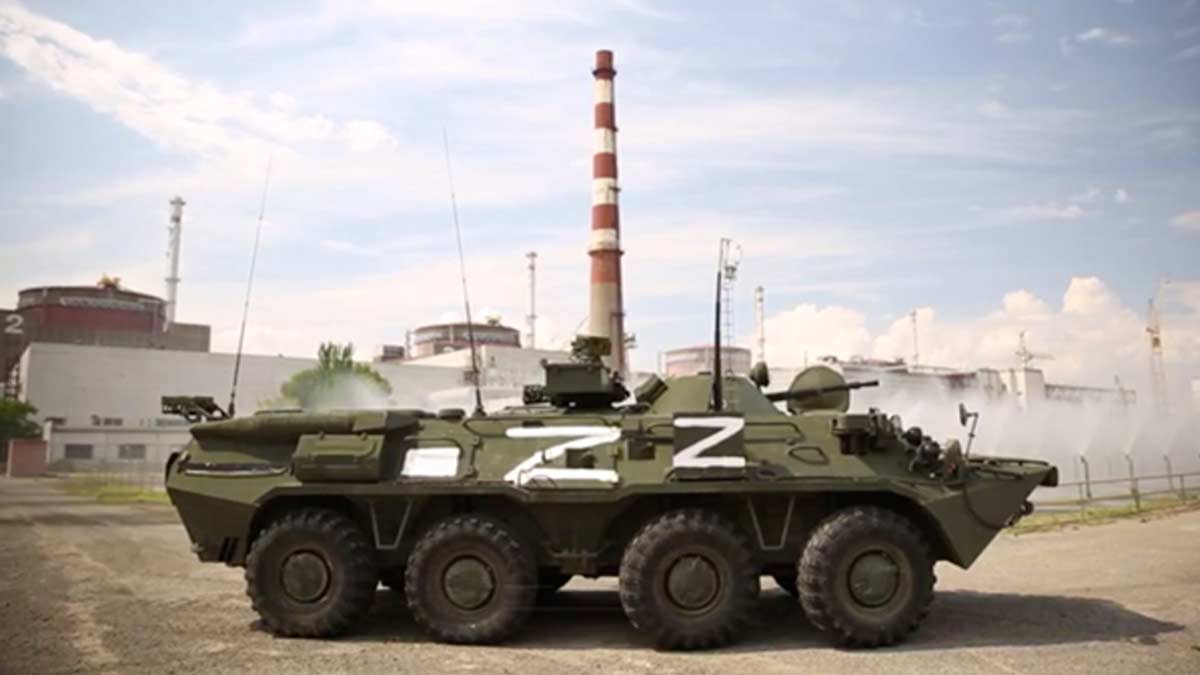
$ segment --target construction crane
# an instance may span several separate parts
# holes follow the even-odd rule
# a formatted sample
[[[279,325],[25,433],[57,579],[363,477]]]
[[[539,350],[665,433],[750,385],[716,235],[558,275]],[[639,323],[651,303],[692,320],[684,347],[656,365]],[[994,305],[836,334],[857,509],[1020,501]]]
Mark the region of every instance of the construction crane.
[[[1022,368],[1029,368],[1033,360],[1054,360],[1053,356],[1049,354],[1032,352],[1028,348],[1026,340],[1026,331],[1022,329],[1019,333],[1019,346],[1015,353]]]

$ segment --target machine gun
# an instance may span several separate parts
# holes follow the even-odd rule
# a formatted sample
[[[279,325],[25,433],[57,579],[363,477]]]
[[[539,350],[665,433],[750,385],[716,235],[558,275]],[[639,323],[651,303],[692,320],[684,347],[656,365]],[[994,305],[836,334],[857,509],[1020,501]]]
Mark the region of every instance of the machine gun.
[[[164,396],[161,401],[163,414],[181,416],[190,423],[228,419],[230,415],[218,405],[211,396]]]
[[[823,395],[828,393],[845,392],[862,388],[879,386],[879,380],[849,382],[834,385],[793,389],[766,394],[766,398],[773,402],[799,400]]]

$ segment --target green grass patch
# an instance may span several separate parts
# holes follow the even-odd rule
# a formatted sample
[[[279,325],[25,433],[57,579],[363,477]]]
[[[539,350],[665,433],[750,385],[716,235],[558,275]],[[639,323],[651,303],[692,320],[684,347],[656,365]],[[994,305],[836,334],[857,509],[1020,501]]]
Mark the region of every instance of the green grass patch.
[[[136,485],[115,483],[106,480],[84,477],[75,477],[67,480],[63,488],[69,494],[77,496],[92,498],[101,503],[114,504],[144,503],[169,504],[169,499],[165,491],[146,489]]]
[[[1015,535],[1049,531],[1074,526],[1102,524],[1132,518],[1148,519],[1166,516],[1185,511],[1200,510],[1200,497],[1192,496],[1185,500],[1175,496],[1160,496],[1152,498],[1143,498],[1139,510],[1131,500],[1128,504],[1116,506],[1089,505],[1084,511],[1077,509],[1052,513],[1034,513],[1006,531]]]

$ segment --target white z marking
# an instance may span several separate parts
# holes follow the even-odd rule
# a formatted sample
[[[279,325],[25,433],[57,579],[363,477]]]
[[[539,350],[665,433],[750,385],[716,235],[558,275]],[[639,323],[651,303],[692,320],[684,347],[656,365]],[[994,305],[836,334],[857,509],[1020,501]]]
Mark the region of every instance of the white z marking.
[[[678,428],[710,428],[718,430],[676,453],[673,458],[673,465],[685,467],[716,467],[743,468],[746,463],[745,457],[731,456],[700,457],[702,453],[718,445],[743,430],[745,423],[744,419],[739,417],[681,417],[674,420],[674,426]]]
[[[560,457],[569,450],[591,448],[601,444],[615,442],[620,439],[621,429],[602,426],[586,427],[560,426],[556,427],[514,427],[506,430],[506,437],[517,439],[538,438],[566,438],[570,440],[539,451],[516,466],[505,475],[506,480],[520,487],[536,479],[546,479],[554,481],[583,480],[617,483],[619,478],[615,470],[607,469],[591,469],[546,467],[542,465]]]

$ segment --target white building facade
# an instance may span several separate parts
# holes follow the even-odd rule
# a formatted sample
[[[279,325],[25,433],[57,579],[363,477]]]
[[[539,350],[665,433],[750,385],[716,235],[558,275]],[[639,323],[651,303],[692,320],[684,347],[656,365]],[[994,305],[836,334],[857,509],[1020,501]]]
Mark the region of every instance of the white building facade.
[[[38,408],[38,421],[50,421],[49,444],[50,462],[64,459],[81,462],[135,461],[160,462],[188,441],[187,422],[161,413],[161,397],[169,395],[209,395],[223,405],[229,400],[235,356],[231,354],[43,343],[33,343],[24,352],[21,362],[22,399]],[[239,380],[237,411],[242,415],[279,405],[280,387],[298,372],[317,365],[314,359],[243,355]],[[463,368],[405,363],[381,363],[373,367],[390,382],[394,393],[380,407],[435,407],[433,393],[464,386]]]

